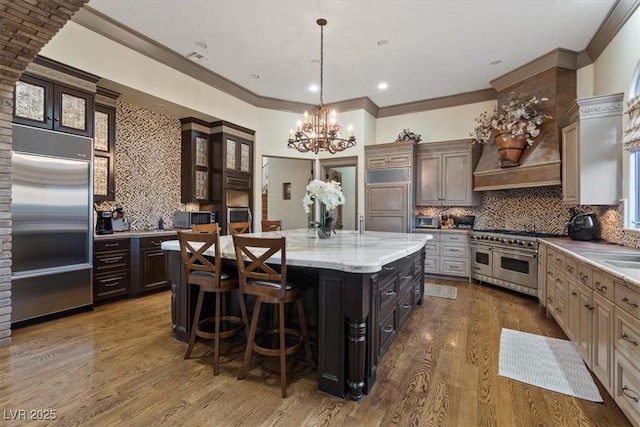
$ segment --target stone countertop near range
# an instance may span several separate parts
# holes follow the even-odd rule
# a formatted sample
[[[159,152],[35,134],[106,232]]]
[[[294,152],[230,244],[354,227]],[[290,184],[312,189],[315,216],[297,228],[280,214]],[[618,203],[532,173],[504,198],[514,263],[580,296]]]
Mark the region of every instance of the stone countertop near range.
[[[373,232],[368,231],[363,234],[349,230],[338,230],[335,235],[325,239],[318,239],[313,231],[306,229],[253,233],[246,235],[257,237],[274,237],[287,236],[287,265],[325,269],[330,269],[352,273],[372,273],[380,271],[384,265],[419,251],[432,236],[428,234],[408,233]],[[235,259],[235,252],[231,235],[220,236],[221,257],[228,259]],[[177,240],[162,242],[162,249],[180,251],[180,246]],[[269,259],[274,263],[280,263],[279,255]],[[213,255],[212,251],[204,253],[208,255]]]
[[[94,240],[107,240],[123,238],[132,238],[164,236],[171,236],[176,234],[179,229],[159,229],[155,230],[133,230],[117,232],[113,232],[112,234],[107,234],[99,235],[94,233]]]
[[[468,229],[458,228],[443,229],[441,228],[437,229],[421,228],[413,228],[411,232],[418,233],[462,233],[467,234],[474,230],[467,228]]]
[[[601,258],[609,254],[628,254],[640,256],[640,250],[611,243],[605,242],[596,242],[576,241],[569,238],[540,238],[539,240],[547,244],[553,248],[570,255],[587,264],[594,266],[627,283],[640,288],[640,269],[630,268],[620,268],[609,264]]]

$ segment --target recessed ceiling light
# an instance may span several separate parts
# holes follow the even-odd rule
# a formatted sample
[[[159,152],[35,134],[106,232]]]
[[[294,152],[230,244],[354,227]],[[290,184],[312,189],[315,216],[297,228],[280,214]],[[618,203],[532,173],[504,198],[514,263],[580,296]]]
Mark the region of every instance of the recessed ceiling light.
[[[250,74],[250,77],[253,79],[259,79],[260,77],[260,75],[256,73],[252,73],[254,74]]]
[[[494,60],[490,62],[490,65],[497,65],[503,62],[501,61],[503,60],[498,59],[496,60]]]
[[[203,41],[198,41],[194,43],[196,44],[195,45],[201,48],[205,49],[209,46]]]
[[[383,82],[381,83],[379,83],[378,86],[379,89],[386,89],[388,88],[388,84]]]
[[[383,46],[388,44],[390,40],[382,39],[377,42],[377,43],[379,46]]]
[[[319,88],[318,87],[317,85],[310,85],[309,90],[312,92],[317,92]]]
[[[320,64],[320,60],[318,59],[314,59],[310,61],[312,64]]]

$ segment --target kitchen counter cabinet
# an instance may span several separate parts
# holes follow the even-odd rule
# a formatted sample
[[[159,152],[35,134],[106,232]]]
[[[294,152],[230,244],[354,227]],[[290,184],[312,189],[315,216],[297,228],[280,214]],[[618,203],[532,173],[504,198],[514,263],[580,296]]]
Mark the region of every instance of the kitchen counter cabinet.
[[[367,232],[363,234],[340,230],[328,239],[317,239],[305,229],[251,234],[258,237],[287,236],[287,276],[306,277],[307,290],[303,293],[303,301],[310,328],[310,336],[317,336],[317,340],[312,340],[312,349],[318,353],[318,390],[340,397],[348,395],[356,401],[370,391],[375,384],[377,368],[381,358],[416,305],[420,304],[424,286],[422,276],[424,245],[432,236],[405,233]],[[161,246],[169,252],[170,262],[169,268],[173,293],[172,319],[176,338],[187,341],[196,294],[181,278],[182,272],[178,241],[168,241]],[[220,248],[225,268],[235,268],[235,253],[231,236],[220,236]],[[281,260],[275,256],[270,260],[277,265]]]
[[[468,234],[470,230],[462,229],[414,229],[413,233],[427,233],[432,235],[433,239],[428,241],[425,245],[425,259],[424,274],[470,278],[470,251]]]
[[[131,292],[135,295],[157,290],[170,289],[170,284],[168,274],[168,257],[166,252],[161,247],[162,243],[169,240],[174,240],[178,237],[175,233],[149,236],[140,236],[132,237],[131,251],[132,259],[132,287]]]
[[[481,148],[473,145],[467,140],[417,144],[416,167],[415,200],[416,206],[478,206],[481,200],[480,193],[473,191],[473,171],[480,157]]]
[[[119,297],[125,297],[130,293],[131,285],[131,271],[130,240],[127,238],[116,238],[107,240],[94,241],[93,267],[94,271],[93,298],[94,303]]]
[[[565,238],[540,239],[541,245],[546,246],[550,274],[547,283],[548,311],[554,315],[551,300],[557,299],[554,294],[558,289],[550,284],[555,275],[569,282],[568,322],[564,324],[558,322],[578,350],[585,362],[633,424],[640,424],[640,407],[635,400],[640,394],[640,351],[638,347],[640,340],[640,310],[635,306],[640,304],[640,272],[632,269],[618,268],[599,260],[606,253],[622,253],[640,255],[640,250],[612,244],[575,241]]]

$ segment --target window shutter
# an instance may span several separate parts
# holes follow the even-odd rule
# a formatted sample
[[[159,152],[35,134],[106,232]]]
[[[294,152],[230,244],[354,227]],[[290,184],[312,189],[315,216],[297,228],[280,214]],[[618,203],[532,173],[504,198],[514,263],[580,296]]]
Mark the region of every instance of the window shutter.
[[[623,149],[632,152],[636,152],[640,151],[640,95],[637,95],[629,100],[627,113],[629,117],[627,125],[625,129],[622,145]]]

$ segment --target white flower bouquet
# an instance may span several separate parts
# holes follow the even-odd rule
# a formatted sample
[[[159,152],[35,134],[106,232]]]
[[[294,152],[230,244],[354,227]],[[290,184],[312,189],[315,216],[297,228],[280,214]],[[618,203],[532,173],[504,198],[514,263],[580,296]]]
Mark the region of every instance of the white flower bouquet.
[[[312,223],[317,228],[322,228],[326,229],[331,227],[332,218],[328,212],[335,210],[340,205],[344,205],[345,200],[340,183],[333,181],[327,182],[315,179],[308,184],[306,188],[307,192],[302,201],[305,213],[309,214],[311,211],[311,206],[315,200],[321,203],[321,217],[319,222]]]

